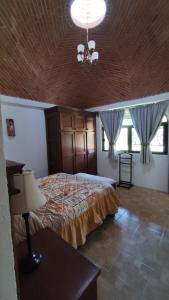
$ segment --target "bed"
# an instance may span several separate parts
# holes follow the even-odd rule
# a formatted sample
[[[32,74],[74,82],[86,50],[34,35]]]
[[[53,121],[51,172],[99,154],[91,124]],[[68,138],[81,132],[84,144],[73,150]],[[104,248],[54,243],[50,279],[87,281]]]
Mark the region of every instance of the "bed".
[[[115,191],[110,184],[104,184],[97,182],[90,181],[85,179],[79,178],[77,176],[63,173],[58,173],[50,176],[38,179],[37,183],[42,192],[45,196],[47,200],[46,204],[42,207],[34,211],[30,212],[29,222],[31,235],[43,228],[49,228],[54,231],[75,248],[85,243],[87,234],[89,233],[102,224],[107,215],[111,215],[116,213],[120,204]],[[24,222],[20,215],[16,215],[14,218],[14,229],[16,242],[18,243],[26,238]]]

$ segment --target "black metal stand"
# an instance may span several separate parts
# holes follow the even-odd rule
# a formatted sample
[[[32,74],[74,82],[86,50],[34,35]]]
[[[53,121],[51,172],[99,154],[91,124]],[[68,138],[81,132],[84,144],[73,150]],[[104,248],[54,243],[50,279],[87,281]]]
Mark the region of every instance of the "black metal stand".
[[[118,186],[130,189],[133,186],[132,181],[132,159],[133,155],[129,153],[123,152],[125,153],[120,153],[119,156],[119,182]],[[122,180],[122,175],[121,177],[122,170],[122,166],[124,165],[128,165],[129,167],[129,181]]]
[[[25,223],[27,239],[28,255],[26,257],[25,256],[21,262],[21,268],[24,273],[29,273],[35,270],[39,265],[42,260],[42,255],[40,253],[33,251],[32,250],[31,240],[29,228],[29,222],[28,217],[29,219],[29,213],[24,213],[22,215],[25,221]]]

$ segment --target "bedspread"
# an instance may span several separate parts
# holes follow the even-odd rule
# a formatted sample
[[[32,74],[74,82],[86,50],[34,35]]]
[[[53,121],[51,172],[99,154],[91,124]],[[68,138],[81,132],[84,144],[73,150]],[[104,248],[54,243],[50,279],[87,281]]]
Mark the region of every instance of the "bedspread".
[[[49,228],[56,232],[60,235],[73,246],[76,247],[85,243],[87,234],[101,224],[107,215],[116,213],[119,205],[119,201],[114,190],[109,184],[105,184],[90,182],[88,180],[80,179],[73,175],[62,173],[59,173],[46,177],[37,180],[37,183],[42,192],[45,196],[47,200],[46,204],[42,207],[30,213],[29,221],[31,234],[33,234],[41,228]],[[14,216],[14,229],[17,243],[25,238],[25,227],[21,216]]]

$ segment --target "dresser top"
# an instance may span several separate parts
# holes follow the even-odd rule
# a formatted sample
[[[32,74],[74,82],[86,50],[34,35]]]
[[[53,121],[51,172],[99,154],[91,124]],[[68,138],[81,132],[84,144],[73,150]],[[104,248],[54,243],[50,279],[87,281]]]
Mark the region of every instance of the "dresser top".
[[[32,237],[32,241],[33,251],[39,251],[43,255],[43,259],[39,267],[35,271],[30,274],[20,274],[20,284],[21,300],[34,300],[39,299],[44,300],[48,299],[53,300],[74,300],[81,299],[85,292],[96,279],[100,273],[100,269],[81,254],[62,239],[54,232],[48,229],[45,229],[40,231]],[[26,242],[22,242],[18,247],[17,251],[19,259],[22,259],[27,252]]]

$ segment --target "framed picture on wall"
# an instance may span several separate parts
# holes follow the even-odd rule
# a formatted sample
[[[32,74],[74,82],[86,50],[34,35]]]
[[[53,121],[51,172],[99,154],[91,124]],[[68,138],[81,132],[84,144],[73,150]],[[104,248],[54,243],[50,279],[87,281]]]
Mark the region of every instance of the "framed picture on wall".
[[[15,132],[15,127],[14,120],[12,119],[6,119],[7,131],[8,136],[15,136],[16,135]]]

